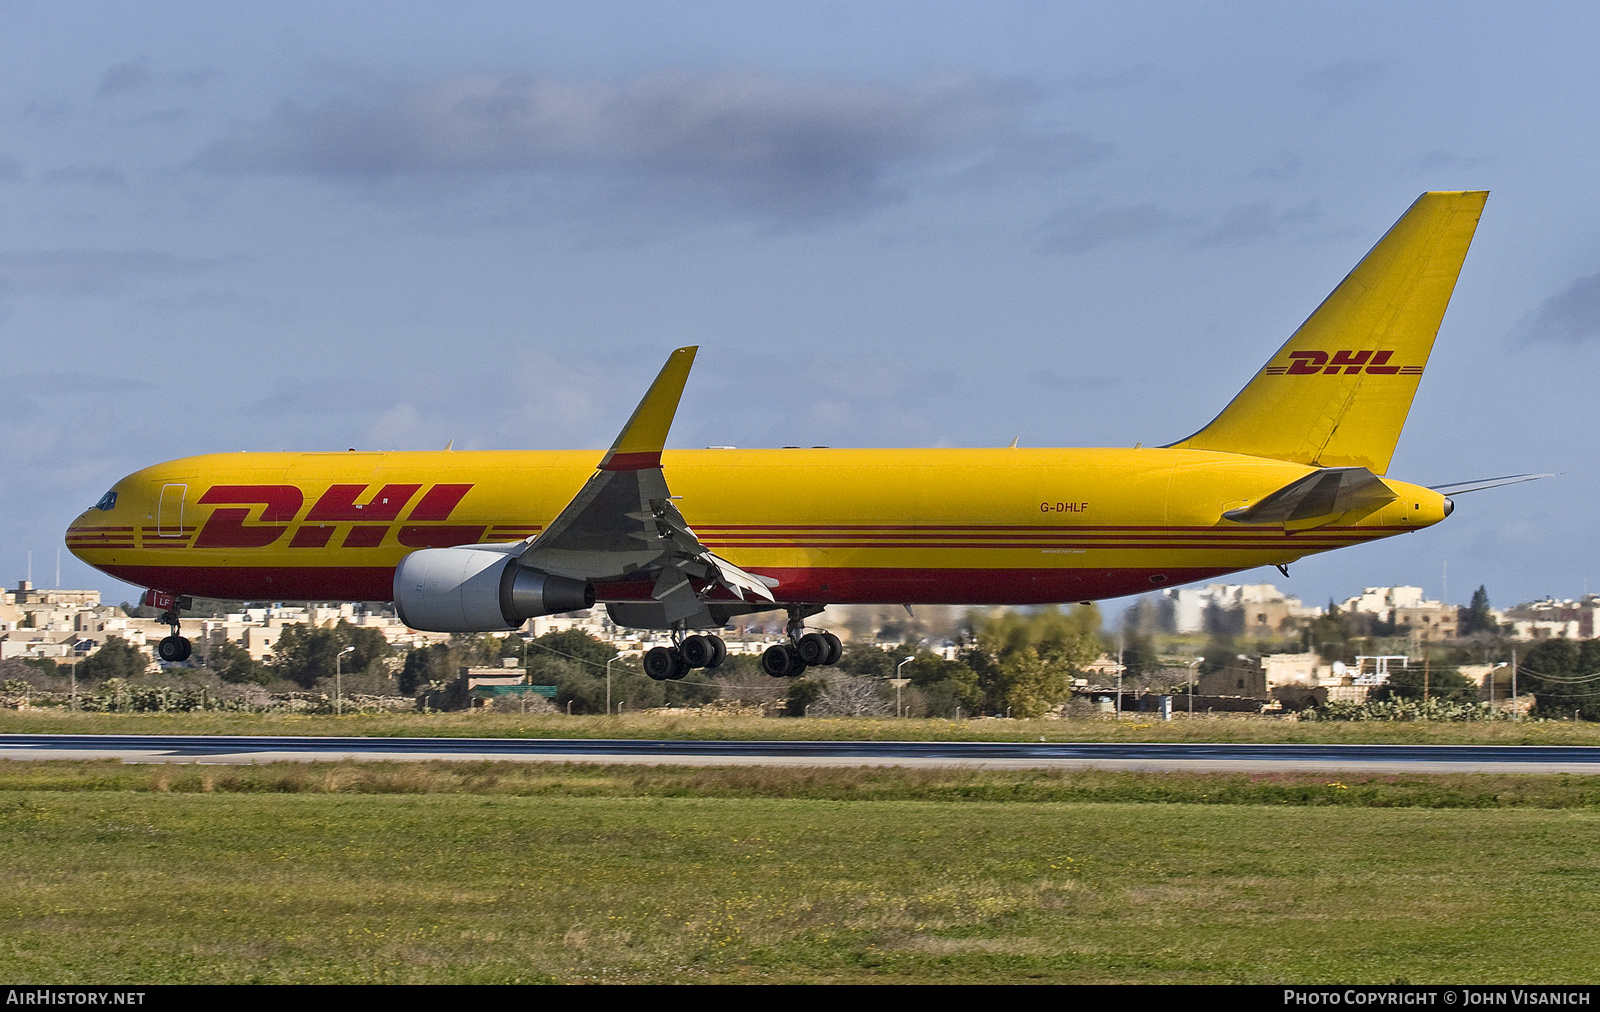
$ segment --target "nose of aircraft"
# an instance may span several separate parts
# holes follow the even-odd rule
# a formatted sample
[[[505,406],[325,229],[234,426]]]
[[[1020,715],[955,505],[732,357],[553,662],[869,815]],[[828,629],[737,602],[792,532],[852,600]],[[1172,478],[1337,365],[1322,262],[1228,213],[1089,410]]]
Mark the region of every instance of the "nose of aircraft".
[[[76,557],[92,565],[97,565],[99,552],[103,550],[134,547],[135,528],[132,522],[126,517],[126,510],[117,510],[119,494],[116,488],[106,493],[94,506],[85,511],[72,521],[65,534],[65,546]]]

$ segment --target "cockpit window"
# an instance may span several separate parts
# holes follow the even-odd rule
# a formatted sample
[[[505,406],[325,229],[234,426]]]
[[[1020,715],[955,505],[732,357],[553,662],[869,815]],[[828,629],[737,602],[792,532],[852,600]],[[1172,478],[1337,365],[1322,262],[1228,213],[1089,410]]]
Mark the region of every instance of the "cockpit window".
[[[114,508],[117,498],[117,492],[114,490],[108,492],[95,504],[95,508],[104,511],[108,511]]]

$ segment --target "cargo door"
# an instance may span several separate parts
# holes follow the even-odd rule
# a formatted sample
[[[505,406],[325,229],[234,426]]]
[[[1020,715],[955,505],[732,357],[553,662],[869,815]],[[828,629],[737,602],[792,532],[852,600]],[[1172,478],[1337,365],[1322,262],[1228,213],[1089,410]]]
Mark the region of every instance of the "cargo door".
[[[185,535],[183,527],[184,521],[187,484],[169,484],[163,486],[158,504],[156,536],[162,538],[179,538]]]

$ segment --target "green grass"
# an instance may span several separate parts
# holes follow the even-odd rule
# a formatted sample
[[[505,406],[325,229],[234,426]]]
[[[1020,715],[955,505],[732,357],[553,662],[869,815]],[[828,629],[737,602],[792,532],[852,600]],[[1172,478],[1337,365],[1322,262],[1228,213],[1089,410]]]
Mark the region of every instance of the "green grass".
[[[629,713],[622,716],[525,716],[514,713],[471,712],[332,715],[255,714],[226,712],[164,713],[86,713],[44,708],[40,710],[0,710],[0,733],[63,733],[565,738],[633,738],[751,740],[779,739],[1172,742],[1458,743],[1600,745],[1600,723],[1545,721],[1474,723],[1436,722],[1298,722],[1279,718],[1201,717],[1163,722],[1146,715],[1121,721],[1102,719],[1048,720],[973,720],[725,717],[694,714]]]
[[[504,761],[361,762],[311,763],[287,761],[253,765],[138,763],[103,761],[16,761],[0,764],[0,791],[270,794],[455,794],[516,797],[705,798],[1037,803],[1134,803],[1448,809],[1600,809],[1600,778],[1582,775],[1482,774],[1335,775],[1303,772],[1240,774],[1025,769],[1013,770],[875,767],[665,766],[535,763]]]
[[[331,982],[1122,982],[1491,983],[1589,981],[1600,962],[1600,927],[1590,914],[1600,879],[1600,809],[1584,778],[1540,777],[1353,779],[1015,771],[661,769],[515,764],[275,764],[261,767],[125,766],[113,763],[10,763],[0,766],[0,859],[8,875],[0,904],[0,974],[21,983]]]

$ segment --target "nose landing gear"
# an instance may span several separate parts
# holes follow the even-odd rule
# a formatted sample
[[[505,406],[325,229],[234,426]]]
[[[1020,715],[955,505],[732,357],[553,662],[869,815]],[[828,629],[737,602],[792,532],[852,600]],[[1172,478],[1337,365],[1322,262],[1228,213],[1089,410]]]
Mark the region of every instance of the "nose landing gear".
[[[159,619],[171,627],[172,633],[158,642],[157,655],[163,662],[180,663],[189,659],[193,650],[190,641],[181,635],[180,618],[181,611],[192,606],[192,599],[153,589],[146,592],[141,599],[141,604],[165,609]]]

